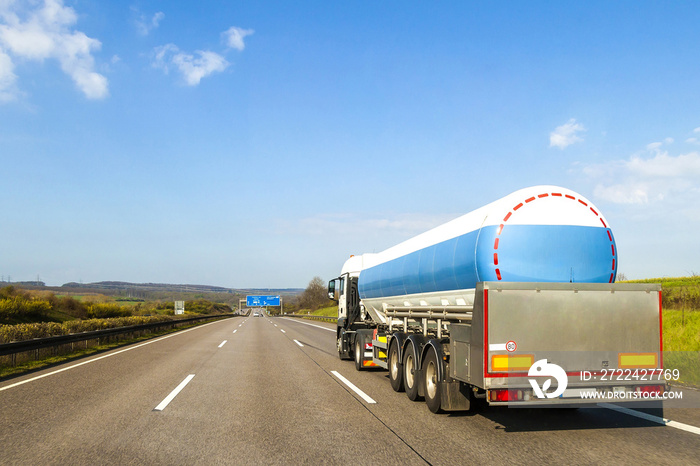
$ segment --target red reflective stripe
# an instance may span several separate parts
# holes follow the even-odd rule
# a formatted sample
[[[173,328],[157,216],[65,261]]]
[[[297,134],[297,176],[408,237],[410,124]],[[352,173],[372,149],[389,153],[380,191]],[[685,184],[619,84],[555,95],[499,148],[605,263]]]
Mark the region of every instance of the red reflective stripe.
[[[497,235],[500,235],[503,229],[504,225],[502,224],[501,224],[498,229],[497,231]]]
[[[508,213],[504,218],[504,222],[507,222],[510,217],[511,217],[512,213],[513,212],[508,212]]]
[[[658,292],[659,298],[659,341],[660,347],[659,345],[660,359],[660,368],[663,368],[663,339],[662,316],[662,292],[660,291]]]
[[[597,216],[600,215],[591,207],[590,206],[590,210]]]
[[[496,238],[495,241],[494,245],[494,249],[497,250],[498,248],[499,242],[499,238]]]
[[[610,241],[612,242],[612,238],[610,230],[607,230],[607,233]]]
[[[550,195],[547,193],[542,194],[538,195],[538,198],[542,198],[547,197]]]
[[[498,254],[496,253],[494,253],[494,265],[498,265]]]
[[[614,245],[611,245],[612,253],[613,256],[615,256],[615,249]]]
[[[533,201],[537,198],[533,197],[532,197],[530,198],[525,200],[526,203],[528,203]]]
[[[562,197],[562,193],[552,193],[552,196]]]
[[[615,260],[613,257],[612,264],[612,269],[614,272],[615,268]]]
[[[523,205],[523,203],[521,203],[519,204],[512,209],[515,211],[522,207]]]
[[[484,339],[483,337],[484,345],[484,352],[483,350],[484,363],[483,367],[484,375],[486,375],[488,371],[488,351],[487,351],[489,347],[488,342],[488,290],[484,288],[483,305],[483,319]]]
[[[569,199],[575,200],[575,197],[572,196],[567,194],[567,195],[564,196]]]
[[[589,205],[585,202],[579,199],[578,202],[584,205],[584,206],[588,206]]]
[[[609,281],[609,283],[613,283],[614,274],[612,273],[611,273]]]
[[[500,280],[502,279],[501,274],[499,269],[494,270],[496,271],[497,279]]]

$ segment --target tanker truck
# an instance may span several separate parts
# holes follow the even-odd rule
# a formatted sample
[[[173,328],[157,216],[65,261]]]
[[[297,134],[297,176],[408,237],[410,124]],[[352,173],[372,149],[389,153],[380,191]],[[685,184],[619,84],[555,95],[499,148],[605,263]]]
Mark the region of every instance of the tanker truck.
[[[662,361],[661,285],[614,283],[619,262],[616,241],[607,219],[593,203],[576,192],[558,186],[536,186],[520,190],[379,253],[352,255],[343,265],[340,276],[328,282],[328,297],[338,302],[337,348],[340,359],[353,359],[357,371],[371,368],[388,370],[391,387],[414,401],[424,399],[432,412],[469,410],[476,404],[534,407],[573,407],[605,401],[624,402],[657,401],[667,387]]]

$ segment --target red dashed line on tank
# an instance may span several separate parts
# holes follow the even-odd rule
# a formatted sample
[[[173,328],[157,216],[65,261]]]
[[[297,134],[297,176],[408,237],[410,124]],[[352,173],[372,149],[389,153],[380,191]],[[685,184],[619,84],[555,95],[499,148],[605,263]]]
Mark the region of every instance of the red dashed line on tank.
[[[613,242],[611,232],[603,219],[597,211],[591,207],[584,201],[568,194],[562,195],[562,193],[551,193],[551,196],[562,197],[577,201],[584,206],[589,207],[590,211],[597,216],[603,225],[607,230],[606,232],[611,243]],[[499,240],[498,236],[500,236],[506,223],[511,217],[514,212],[523,207],[524,203],[519,203],[510,211],[506,215],[503,221],[504,223],[499,226],[496,233],[497,237],[494,243],[494,250],[497,250],[499,246]],[[616,260],[614,244],[611,244],[612,257],[612,272],[610,276],[609,283],[613,283]],[[544,193],[534,196],[527,199],[523,202],[529,203],[537,199],[548,197],[550,193]],[[502,280],[502,276],[499,268],[496,268],[495,270],[498,281]],[[494,251],[494,265],[499,266],[498,257],[498,253]]]

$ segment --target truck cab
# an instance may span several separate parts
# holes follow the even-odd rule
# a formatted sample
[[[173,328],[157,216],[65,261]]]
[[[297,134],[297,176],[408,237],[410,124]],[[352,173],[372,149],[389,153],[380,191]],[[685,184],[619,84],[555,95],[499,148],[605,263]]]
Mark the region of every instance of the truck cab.
[[[341,359],[355,359],[356,367],[360,369],[375,365],[372,361],[372,333],[375,326],[373,322],[365,320],[366,316],[363,310],[358,289],[358,279],[364,263],[371,254],[366,254],[359,256],[351,256],[345,263],[339,276],[329,281],[328,288],[328,297],[338,303],[337,340],[338,353]]]

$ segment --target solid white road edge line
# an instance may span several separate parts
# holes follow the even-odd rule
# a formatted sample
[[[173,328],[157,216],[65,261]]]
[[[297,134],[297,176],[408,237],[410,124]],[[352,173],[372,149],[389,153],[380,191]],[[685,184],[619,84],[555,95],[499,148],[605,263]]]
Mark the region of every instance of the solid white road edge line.
[[[283,329],[280,329],[282,333],[286,333],[287,332]]]
[[[0,392],[30,382],[66,371],[84,365],[110,357],[129,351],[179,335],[210,325],[217,323],[223,322],[226,320],[221,320],[209,323],[178,332],[131,347],[111,353],[85,361],[60,369],[28,379],[3,387],[0,387]]]
[[[234,335],[237,331],[237,329],[232,332]]]
[[[333,332],[337,332],[336,331],[335,329],[331,329],[317,325],[305,322],[303,322],[299,319],[295,320],[294,319],[284,318],[288,320],[289,320],[306,325],[312,326],[318,328]]]
[[[223,347],[227,342],[227,340],[225,340],[217,347],[219,348]]]
[[[303,347],[305,346],[302,343],[295,339],[296,340],[293,340],[298,346]]]
[[[682,430],[699,435],[700,435],[700,428],[698,427],[663,418],[627,408],[605,403],[599,403],[598,405],[602,407],[623,413],[667,426]]]
[[[158,411],[162,411],[185,387],[194,377],[194,374],[190,374],[153,410]]]
[[[331,371],[331,373],[356,393],[368,403],[371,404],[376,404],[376,401],[374,400],[336,371]]]

